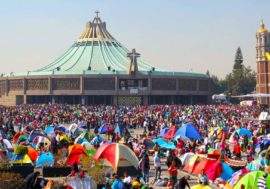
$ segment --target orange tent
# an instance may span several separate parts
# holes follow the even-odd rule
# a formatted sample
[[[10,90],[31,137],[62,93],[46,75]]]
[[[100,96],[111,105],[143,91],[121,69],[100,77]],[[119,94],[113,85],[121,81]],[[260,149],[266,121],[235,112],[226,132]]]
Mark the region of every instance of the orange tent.
[[[76,163],[77,165],[80,164],[80,159],[82,155],[88,155],[84,147],[79,144],[76,144],[72,146],[69,149],[69,153],[68,157],[66,161],[66,164],[71,166],[75,164]]]
[[[183,170],[187,172],[192,173],[195,168],[199,163],[202,159],[200,156],[196,155],[191,158],[190,159],[185,165],[183,169]]]
[[[192,174],[201,174],[203,169],[204,171],[205,169],[205,171],[210,168],[212,164],[213,165],[217,160],[215,159],[203,159],[203,160],[199,162],[192,172]]]
[[[39,156],[39,154],[34,148],[30,147],[28,147],[28,155],[32,161],[36,161],[38,156]]]

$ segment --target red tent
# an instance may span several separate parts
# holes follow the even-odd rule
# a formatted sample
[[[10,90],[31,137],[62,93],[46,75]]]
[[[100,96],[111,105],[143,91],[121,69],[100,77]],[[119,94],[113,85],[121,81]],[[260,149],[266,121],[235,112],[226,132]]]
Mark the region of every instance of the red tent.
[[[201,159],[203,160],[199,162],[197,166],[196,166],[192,172],[192,174],[201,174],[203,169],[204,171],[205,169],[205,171],[209,169],[209,167],[210,167],[218,160],[214,159]]]
[[[169,140],[173,139],[175,134],[177,130],[177,129],[176,125],[173,125],[169,130],[164,137],[164,139]]]
[[[192,173],[193,171],[200,162],[201,160],[202,162],[202,158],[200,156],[196,155],[191,158],[189,160],[185,165],[183,169],[183,170],[187,172]]]
[[[70,149],[68,157],[66,161],[66,164],[71,166],[75,164],[75,162],[78,166],[80,163],[80,159],[82,155],[88,155],[86,151],[83,146],[80,145],[80,144],[77,144],[73,145]]]
[[[209,179],[209,180],[213,181],[221,175],[223,171],[222,164],[218,161],[213,162],[210,166],[209,164],[209,166],[206,170],[205,172],[207,175]]]

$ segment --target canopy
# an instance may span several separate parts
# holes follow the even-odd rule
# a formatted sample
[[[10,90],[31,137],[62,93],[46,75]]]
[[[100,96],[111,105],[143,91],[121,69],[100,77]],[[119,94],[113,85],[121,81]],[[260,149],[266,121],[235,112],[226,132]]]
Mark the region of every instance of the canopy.
[[[247,174],[238,181],[240,182],[236,182],[238,183],[233,187],[236,188],[241,188],[241,185],[244,185],[245,187],[245,189],[250,189],[250,188],[254,189],[258,189],[257,184],[258,180],[262,175],[263,177],[264,172],[260,171],[255,171],[251,172]],[[266,184],[269,189],[270,187],[270,177],[269,174],[266,180]]]
[[[172,142],[168,142],[161,138],[156,138],[158,139],[154,139],[153,142],[158,144],[161,148],[170,149],[175,149],[176,147],[174,143]]]
[[[199,133],[197,128],[194,126],[190,124],[185,124],[180,128],[178,129],[174,136],[174,138],[179,137],[177,136],[181,135],[190,139],[202,139],[202,137]]]
[[[94,159],[97,160],[103,159],[109,162],[109,163],[113,168],[116,173],[118,169],[120,167],[133,167],[137,169],[138,169],[138,164],[139,162],[135,154],[130,148],[123,144],[115,143],[111,143],[113,144],[104,144],[97,149],[95,156],[94,154]],[[128,170],[128,169],[129,168],[125,169]]]
[[[251,131],[249,131],[249,130],[244,128],[241,128],[237,130],[237,132],[239,136],[246,135],[247,135],[250,139],[252,135]]]
[[[175,125],[171,127],[164,137],[164,139],[169,140],[173,139],[177,130],[177,129],[176,125]]]
[[[38,157],[36,162],[36,166],[37,168],[46,167],[52,167],[54,164],[54,158],[52,154],[53,153],[48,152],[47,153],[43,153],[39,156]]]

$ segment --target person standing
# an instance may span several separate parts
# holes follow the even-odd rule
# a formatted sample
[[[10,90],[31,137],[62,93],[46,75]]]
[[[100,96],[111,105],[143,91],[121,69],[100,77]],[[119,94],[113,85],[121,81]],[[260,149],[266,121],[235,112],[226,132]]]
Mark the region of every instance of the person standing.
[[[177,177],[178,171],[175,160],[173,160],[171,165],[169,167],[168,172],[170,176],[170,180],[172,185],[172,189],[174,189],[177,181]]]
[[[143,178],[145,182],[145,183],[149,183],[149,174],[150,166],[150,162],[148,154],[144,154],[146,155],[142,158],[141,162],[141,166]]]
[[[157,150],[155,153],[154,160],[155,174],[155,181],[159,179],[161,175],[161,163],[159,155],[159,153]]]

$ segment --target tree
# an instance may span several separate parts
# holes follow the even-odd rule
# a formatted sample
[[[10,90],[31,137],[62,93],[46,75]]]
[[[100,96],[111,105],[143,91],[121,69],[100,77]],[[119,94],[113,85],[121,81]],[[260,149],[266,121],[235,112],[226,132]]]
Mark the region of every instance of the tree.
[[[236,69],[242,69],[243,67],[242,62],[243,64],[243,57],[242,52],[240,47],[238,47],[238,48],[235,55],[235,62],[233,67],[234,71]]]

